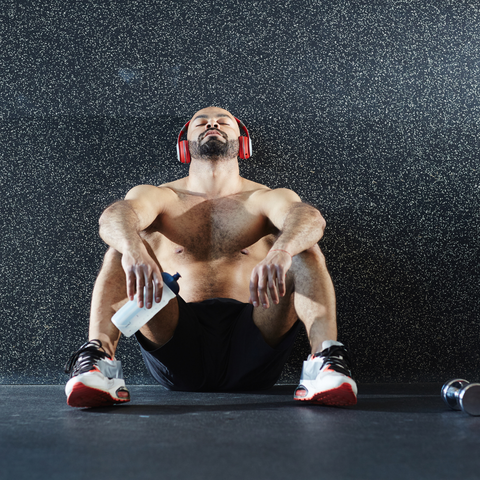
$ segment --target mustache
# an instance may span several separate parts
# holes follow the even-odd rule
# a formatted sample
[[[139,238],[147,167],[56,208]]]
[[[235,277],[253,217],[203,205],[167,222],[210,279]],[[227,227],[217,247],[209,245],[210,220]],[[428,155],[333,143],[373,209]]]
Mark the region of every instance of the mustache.
[[[218,132],[223,138],[227,139],[227,137],[225,133],[215,128],[211,128],[207,130],[199,136],[199,141],[203,140],[204,138],[209,132],[214,131]]]

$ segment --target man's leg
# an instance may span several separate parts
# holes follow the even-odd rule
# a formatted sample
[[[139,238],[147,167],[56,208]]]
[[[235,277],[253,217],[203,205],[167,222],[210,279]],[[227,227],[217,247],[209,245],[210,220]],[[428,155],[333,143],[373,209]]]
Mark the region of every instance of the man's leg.
[[[348,356],[342,344],[337,342],[336,305],[334,287],[327,269],[325,259],[319,247],[315,246],[294,257],[291,268],[287,274],[286,294],[276,306],[269,297],[270,308],[258,307],[254,309],[253,319],[268,344],[273,347],[277,346],[298,318],[305,324],[311,348],[311,353],[303,368],[301,382],[295,393],[295,399],[314,401],[320,403],[334,405],[343,405],[356,403],[356,383],[351,379],[348,364]]]
[[[304,323],[310,343],[312,354],[318,352],[324,340],[336,340],[337,336],[336,317],[336,305],[334,287],[327,269],[324,256],[317,245],[294,257],[291,267],[287,273],[287,291],[285,296],[280,298],[279,304],[274,305],[269,295],[270,308],[255,307],[253,318],[255,323],[262,333],[267,343],[273,347],[279,343],[298,318]]]
[[[128,301],[126,290],[126,279],[121,263],[121,254],[110,248],[106,253],[102,267],[96,281],[92,295],[91,312],[89,332],[89,341],[80,348],[71,358],[68,370],[72,377],[66,387],[67,401],[69,405],[80,407],[90,407],[115,404],[129,401],[130,397],[123,378],[120,361],[116,361],[114,357],[121,333],[111,321],[112,316]],[[173,299],[140,330],[152,346],[159,347],[168,341],[172,336],[178,321],[178,302]]]
[[[128,301],[126,290],[126,279],[121,263],[121,254],[113,249],[109,249],[105,256],[103,265],[95,284],[92,296],[89,335],[89,339],[99,339],[107,353],[113,358],[120,338],[121,333],[111,321],[112,316]],[[178,322],[178,302],[174,298],[145,325],[139,331],[157,348],[163,345],[172,337]],[[155,258],[149,247],[147,247],[153,258]]]

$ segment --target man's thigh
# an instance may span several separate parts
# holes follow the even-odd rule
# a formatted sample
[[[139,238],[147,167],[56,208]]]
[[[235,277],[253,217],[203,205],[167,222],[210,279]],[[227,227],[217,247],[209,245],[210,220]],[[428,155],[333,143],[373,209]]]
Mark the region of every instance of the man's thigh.
[[[144,326],[140,328],[140,331],[149,343],[151,348],[158,348],[168,342],[172,337],[178,324],[179,318],[179,308],[176,296],[149,321]]]

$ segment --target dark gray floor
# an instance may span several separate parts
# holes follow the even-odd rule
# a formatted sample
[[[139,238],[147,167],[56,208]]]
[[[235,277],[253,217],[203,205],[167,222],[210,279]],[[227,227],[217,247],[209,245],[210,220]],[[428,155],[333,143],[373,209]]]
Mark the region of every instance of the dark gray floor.
[[[480,418],[448,410],[439,396],[440,385],[361,385],[358,406],[346,408],[334,408],[302,405],[292,402],[293,386],[279,386],[267,392],[248,394],[196,394],[167,392],[156,386],[131,386],[132,401],[129,405],[100,409],[72,409],[66,405],[62,386],[0,386],[0,478],[11,479],[244,479],[407,479],[478,479],[480,475]]]

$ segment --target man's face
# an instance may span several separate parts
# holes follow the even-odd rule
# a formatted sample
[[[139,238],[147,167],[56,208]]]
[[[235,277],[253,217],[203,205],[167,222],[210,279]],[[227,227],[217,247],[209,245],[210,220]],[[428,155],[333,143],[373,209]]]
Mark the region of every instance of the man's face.
[[[238,138],[240,134],[238,124],[234,118],[228,111],[215,107],[208,107],[197,112],[193,117],[189,125],[187,136],[189,143],[189,148],[192,158],[209,159],[223,159],[236,158],[238,154],[239,148]]]

